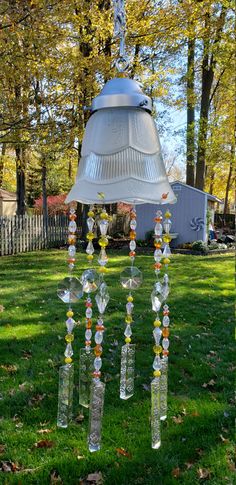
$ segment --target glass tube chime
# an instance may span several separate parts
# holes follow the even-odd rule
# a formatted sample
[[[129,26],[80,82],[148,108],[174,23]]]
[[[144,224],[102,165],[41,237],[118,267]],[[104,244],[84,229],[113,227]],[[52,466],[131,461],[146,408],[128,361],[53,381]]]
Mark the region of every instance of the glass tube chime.
[[[153,379],[151,385],[151,419],[152,449],[158,449],[161,444],[161,421],[166,419],[167,415],[167,388],[169,344],[169,308],[166,302],[170,291],[168,269],[170,261],[171,252],[169,244],[171,240],[170,231],[171,225],[170,212],[166,210],[164,222],[162,219],[162,211],[158,210],[156,214],[154,232],[155,236],[154,247],[155,245],[154,258],[155,262],[154,266],[155,270],[156,280],[151,296],[152,305],[152,309],[156,314],[154,322],[154,327],[153,334],[155,343],[153,349],[155,355],[153,363]],[[164,266],[164,273],[163,280],[160,282],[160,275],[162,266]],[[162,312],[163,314],[162,323],[160,319],[160,312],[163,304]],[[165,232],[163,235],[163,227]]]

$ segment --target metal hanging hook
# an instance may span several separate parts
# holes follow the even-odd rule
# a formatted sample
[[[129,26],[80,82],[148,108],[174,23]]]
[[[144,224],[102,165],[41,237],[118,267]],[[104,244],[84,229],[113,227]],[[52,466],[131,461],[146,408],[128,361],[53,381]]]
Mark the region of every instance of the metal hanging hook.
[[[114,36],[120,38],[119,52],[119,56],[115,64],[119,72],[123,72],[128,69],[129,65],[129,59],[126,53],[125,41],[126,29],[126,23],[125,4],[125,0],[113,0],[114,14]]]

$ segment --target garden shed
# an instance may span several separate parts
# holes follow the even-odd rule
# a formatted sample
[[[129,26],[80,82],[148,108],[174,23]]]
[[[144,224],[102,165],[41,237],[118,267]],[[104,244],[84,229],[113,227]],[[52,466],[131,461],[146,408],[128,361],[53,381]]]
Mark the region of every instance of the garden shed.
[[[0,216],[8,216],[8,217],[12,216],[16,214],[17,206],[17,197],[16,193],[13,193],[3,189],[0,189]]]
[[[216,204],[221,201],[217,197],[179,181],[171,182],[172,188],[177,198],[177,202],[175,204],[168,206],[172,214],[172,223],[171,232],[174,236],[171,245],[175,247],[185,243],[200,240],[206,241],[208,236],[207,232],[208,218],[214,225],[214,217]],[[155,215],[156,210],[160,209],[164,212],[167,206],[149,204],[137,205],[138,224],[137,229],[137,239],[144,240],[147,232],[151,230],[154,226],[153,220]]]

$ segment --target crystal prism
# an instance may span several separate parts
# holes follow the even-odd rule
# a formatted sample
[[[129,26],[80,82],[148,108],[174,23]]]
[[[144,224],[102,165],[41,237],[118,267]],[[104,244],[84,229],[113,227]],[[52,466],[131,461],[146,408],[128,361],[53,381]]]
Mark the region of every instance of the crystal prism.
[[[102,236],[106,236],[107,234],[109,223],[106,219],[99,220],[99,223],[98,223],[100,231]]]
[[[153,362],[153,369],[156,370],[161,370],[162,368],[162,364],[161,359],[159,355],[156,355]]]
[[[137,226],[137,223],[135,219],[131,219],[130,224],[130,226],[131,230],[135,230]]]
[[[66,325],[68,333],[71,334],[73,330],[75,324],[75,320],[72,318],[68,318],[66,321]]]
[[[170,321],[169,317],[165,315],[163,318],[163,321],[162,322],[164,327],[168,327],[170,322]]]
[[[101,266],[105,266],[108,262],[108,257],[104,248],[102,248],[99,254],[98,261],[98,262],[100,265]]]
[[[96,371],[99,371],[101,369],[102,365],[102,361],[101,357],[96,357],[94,360],[94,367]]]
[[[134,304],[132,302],[128,302],[126,305],[126,310],[128,315],[130,315],[132,313],[134,306]]]
[[[156,223],[154,230],[156,236],[161,236],[163,231],[162,224],[158,223]]]
[[[87,348],[82,348],[80,351],[80,357],[79,380],[79,404],[85,407],[89,407],[90,393],[90,389],[91,385],[93,368],[94,356],[92,351],[88,351]]]
[[[65,303],[74,303],[78,301],[83,295],[83,289],[81,284],[79,280],[75,277],[65,277],[58,285],[57,294],[60,299]]]
[[[74,245],[70,245],[68,248],[68,253],[69,257],[74,257],[76,253],[76,247]]]
[[[69,230],[71,233],[75,233],[77,229],[77,225],[75,221],[70,221],[69,226]]]
[[[160,261],[162,258],[163,257],[161,249],[156,249],[154,253],[154,258],[156,262],[160,262]]]
[[[127,324],[126,328],[124,333],[125,337],[131,337],[132,333],[131,327],[130,324]]]
[[[136,248],[136,241],[135,240],[131,240],[129,244],[129,247],[131,251],[134,251]]]
[[[90,232],[94,231],[93,230],[94,225],[95,221],[92,217],[89,217],[87,220],[87,225]]]
[[[158,283],[155,283],[153,292],[151,293],[152,309],[153,311],[157,312],[159,311],[164,300],[163,298],[162,291],[162,286],[160,282],[156,282]]]
[[[89,430],[88,439],[89,451],[92,452],[99,451],[101,447],[101,438],[102,420],[104,400],[105,388],[105,384],[98,379],[93,379],[91,387],[90,403],[89,422]]]
[[[153,331],[153,335],[155,340],[155,344],[158,345],[159,345],[162,333],[162,331],[159,327],[155,327]]]
[[[86,248],[86,253],[90,255],[92,255],[94,252],[94,247],[92,241],[89,241],[89,242]]]
[[[163,356],[161,364],[160,388],[160,418],[161,420],[165,420],[167,416],[167,403],[168,373],[168,357]]]
[[[73,365],[65,365],[60,367],[59,372],[59,379],[58,402],[57,426],[61,428],[67,428],[70,420],[72,417],[73,393],[74,366]]]
[[[163,257],[169,258],[172,254],[170,249],[169,244],[165,244],[163,252]]]
[[[162,342],[162,346],[164,350],[167,350],[169,347],[169,343],[170,343],[168,338],[163,338]]]
[[[157,377],[152,380],[151,387],[151,423],[152,443],[152,447],[153,449],[157,449],[160,447],[161,443],[160,422],[160,377]]]
[[[134,393],[134,382],[135,360],[135,344],[125,344],[121,350],[121,361],[120,384],[120,398],[126,400],[130,398]]]
[[[66,347],[66,349],[64,353],[65,357],[72,357],[73,353],[73,351],[71,343],[68,343]]]
[[[170,219],[165,219],[163,223],[163,226],[166,234],[169,234],[172,223]]]
[[[83,289],[84,292],[87,293],[95,292],[98,288],[100,283],[99,275],[98,274],[95,270],[91,269],[86,269],[82,274],[80,281],[82,285]]]
[[[102,315],[104,313],[110,298],[107,287],[108,286],[104,283],[102,283],[98,292],[95,298],[99,312]]]
[[[124,289],[133,290],[134,290],[140,287],[142,283],[143,277],[142,278],[142,273],[137,267],[131,266],[133,267],[126,267],[122,272],[120,276],[120,278],[121,284]]]
[[[98,331],[95,333],[95,337],[94,337],[96,345],[97,344],[101,344],[103,340],[103,331]]]

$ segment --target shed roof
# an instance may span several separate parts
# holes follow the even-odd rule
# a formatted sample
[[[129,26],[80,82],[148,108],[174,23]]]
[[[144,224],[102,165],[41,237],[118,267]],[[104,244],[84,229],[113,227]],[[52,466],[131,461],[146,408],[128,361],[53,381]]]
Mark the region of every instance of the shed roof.
[[[207,199],[212,201],[222,203],[222,200],[215,196],[206,192],[191,186],[186,184],[186,183],[179,181],[175,181],[170,183],[171,186],[178,184],[188,188],[195,191],[199,192],[207,196]]]
[[[16,193],[10,192],[6,190],[2,189],[0,189],[0,199],[12,201],[16,201],[17,200],[17,196]]]

